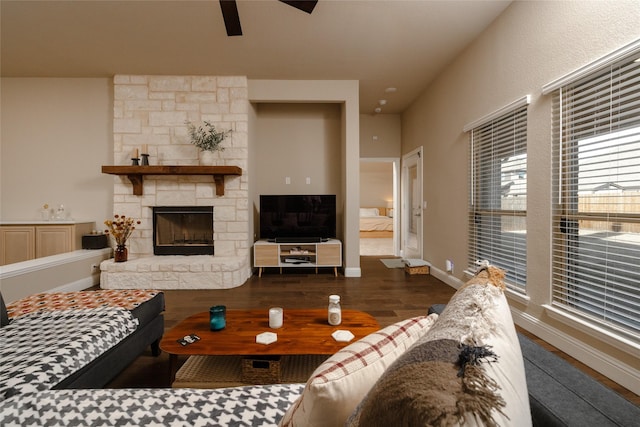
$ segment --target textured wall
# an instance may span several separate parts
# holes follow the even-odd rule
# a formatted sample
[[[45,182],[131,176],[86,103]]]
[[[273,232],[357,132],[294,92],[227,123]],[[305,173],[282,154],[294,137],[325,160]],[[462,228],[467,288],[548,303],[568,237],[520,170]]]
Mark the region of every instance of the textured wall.
[[[249,240],[248,229],[248,163],[247,136],[248,116],[247,81],[245,77],[188,76],[139,76],[117,75],[114,79],[114,165],[130,165],[133,149],[141,150],[145,143],[148,147],[150,165],[199,165],[199,150],[190,143],[185,122],[188,120],[198,125],[205,120],[212,122],[217,129],[234,131],[223,141],[224,151],[215,153],[215,165],[239,166],[243,171],[243,176],[229,176],[225,178],[225,196],[216,196],[213,178],[209,176],[145,176],[144,181],[143,196],[133,196],[131,182],[125,177],[114,177],[114,213],[141,219],[142,223],[134,233],[129,244],[130,255],[134,257],[153,255],[152,206],[205,205],[214,207],[214,235],[216,255],[248,257]]]

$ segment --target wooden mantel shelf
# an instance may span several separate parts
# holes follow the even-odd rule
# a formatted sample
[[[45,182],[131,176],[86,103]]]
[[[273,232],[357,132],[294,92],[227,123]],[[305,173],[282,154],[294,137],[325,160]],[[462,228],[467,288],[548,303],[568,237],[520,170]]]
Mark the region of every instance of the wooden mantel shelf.
[[[133,186],[133,194],[139,196],[143,195],[143,177],[146,175],[212,175],[216,186],[216,196],[224,196],[224,179],[225,175],[242,175],[242,171],[240,167],[234,166],[102,166],[102,173],[117,175],[126,175]]]

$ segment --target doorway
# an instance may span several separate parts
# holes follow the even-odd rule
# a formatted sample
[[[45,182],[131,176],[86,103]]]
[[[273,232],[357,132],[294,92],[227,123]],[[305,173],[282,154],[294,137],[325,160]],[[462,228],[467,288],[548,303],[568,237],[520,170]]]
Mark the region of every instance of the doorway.
[[[423,255],[422,234],[422,213],[423,209],[422,170],[422,147],[420,147],[403,156],[402,161],[402,201],[401,216],[402,220],[401,239],[401,256],[406,259],[416,258],[421,260]]]
[[[395,213],[399,212],[399,158],[361,158],[360,164],[360,256],[398,256],[400,248],[399,235],[399,216]]]

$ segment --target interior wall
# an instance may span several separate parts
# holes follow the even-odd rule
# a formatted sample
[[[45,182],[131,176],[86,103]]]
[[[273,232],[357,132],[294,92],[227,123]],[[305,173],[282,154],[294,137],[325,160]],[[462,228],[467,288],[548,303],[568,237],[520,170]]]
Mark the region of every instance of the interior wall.
[[[320,103],[339,104],[341,116],[340,125],[340,156],[332,160],[340,165],[340,175],[342,202],[338,201],[338,205],[342,204],[342,218],[344,273],[347,277],[361,277],[359,250],[359,161],[360,157],[359,136],[359,104],[358,81],[352,80],[249,80],[249,101],[255,103]]]
[[[443,271],[440,277],[452,283],[465,281],[463,271],[467,264],[468,220],[469,135],[462,131],[464,125],[493,112],[517,99],[530,93],[531,103],[528,109],[527,154],[528,200],[527,234],[531,237],[527,241],[527,298],[509,301],[517,314],[516,321],[563,350],[638,393],[639,382],[638,358],[576,329],[552,319],[545,313],[543,305],[550,302],[551,265],[551,96],[543,96],[540,91],[543,85],[599,58],[640,37],[640,9],[636,1],[597,2],[513,2],[492,25],[446,68],[405,113],[402,118],[403,154],[424,145],[424,200],[428,203],[423,218],[424,257],[432,263],[433,271]],[[445,273],[445,259],[451,259],[457,267],[452,274]]]
[[[45,203],[55,207],[63,203],[74,219],[95,221],[98,226],[107,218],[111,216],[113,177],[101,174],[101,166],[113,162],[112,112],[113,98],[112,80],[107,78],[2,78],[0,96],[1,110],[0,177],[0,219],[5,220],[27,220],[40,219],[39,211]]]
[[[339,104],[291,103],[261,103],[255,105],[256,114],[255,129],[257,137],[253,144],[251,156],[256,159],[253,174],[259,178],[253,184],[254,194],[253,205],[259,207],[259,194],[336,194],[338,201],[343,199],[341,177],[340,149],[341,115]],[[338,218],[342,217],[342,206],[338,205]],[[257,216],[254,220],[255,233],[258,233]],[[340,219],[338,225],[339,238],[342,239]]]
[[[393,200],[393,162],[386,162],[364,161],[360,163],[360,203],[361,207],[390,207],[386,205]]]
[[[397,114],[360,114],[360,158],[397,158],[401,157],[401,153],[402,135],[401,131],[402,127],[401,115]]]

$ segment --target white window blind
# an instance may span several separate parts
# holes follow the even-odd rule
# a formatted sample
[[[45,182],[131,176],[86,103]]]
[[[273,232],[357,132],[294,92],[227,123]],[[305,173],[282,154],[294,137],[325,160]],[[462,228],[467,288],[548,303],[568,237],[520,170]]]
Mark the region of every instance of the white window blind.
[[[527,169],[527,114],[528,96],[521,101],[513,104],[510,111],[500,110],[500,114],[492,114],[488,120],[480,120],[464,128],[470,129],[471,149],[471,169],[469,227],[469,269],[475,269],[477,261],[486,260],[506,271],[506,285],[517,291],[523,292],[526,284],[526,239]]]
[[[640,50],[620,57],[574,81],[566,82],[553,92],[554,188],[552,305],[607,329],[640,338],[640,60]]]

